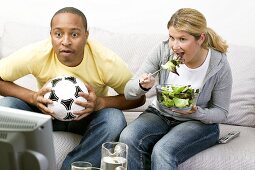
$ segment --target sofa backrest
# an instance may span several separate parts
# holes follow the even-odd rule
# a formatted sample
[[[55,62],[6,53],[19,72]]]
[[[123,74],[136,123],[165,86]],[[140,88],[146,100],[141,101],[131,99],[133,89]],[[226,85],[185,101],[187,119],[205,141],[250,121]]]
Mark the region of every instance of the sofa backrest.
[[[247,47],[230,44],[230,48],[228,54],[228,59],[232,69],[233,79],[233,85],[230,109],[228,117],[224,123],[236,125],[251,126],[255,127],[255,66],[255,47]],[[135,73],[150,50],[160,42],[163,40],[167,39],[167,30],[165,34],[146,34],[124,33],[115,33],[98,28],[90,28],[90,38],[98,41],[115,52],[127,62],[132,72]],[[0,42],[0,56],[5,57],[25,45],[40,40],[49,36],[49,29],[44,27],[33,25],[34,26],[17,23],[6,23]],[[31,75],[15,82],[31,89],[36,89],[36,84],[30,82],[35,80]],[[155,96],[155,89],[153,89],[147,94],[147,101],[144,106],[131,110],[133,111],[143,111],[151,102]]]
[[[251,126],[255,127],[255,66],[254,68],[255,62],[255,47],[241,46],[235,45],[231,45],[228,54],[228,60],[230,64],[232,71],[233,79],[233,83],[230,109],[228,117],[225,123],[238,125]]]

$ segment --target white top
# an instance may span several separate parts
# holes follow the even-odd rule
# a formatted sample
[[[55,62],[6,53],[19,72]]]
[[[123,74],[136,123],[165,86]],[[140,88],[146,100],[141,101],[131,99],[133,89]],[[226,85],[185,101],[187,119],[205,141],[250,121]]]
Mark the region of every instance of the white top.
[[[166,82],[167,84],[182,85],[191,85],[192,88],[197,89],[201,88],[202,86],[203,81],[205,77],[207,70],[209,66],[210,56],[211,58],[211,53],[210,49],[209,49],[206,59],[202,65],[197,68],[193,69],[189,68],[184,64],[180,64],[180,67],[177,68],[177,72],[179,73],[179,76],[174,73],[170,72],[168,78]]]

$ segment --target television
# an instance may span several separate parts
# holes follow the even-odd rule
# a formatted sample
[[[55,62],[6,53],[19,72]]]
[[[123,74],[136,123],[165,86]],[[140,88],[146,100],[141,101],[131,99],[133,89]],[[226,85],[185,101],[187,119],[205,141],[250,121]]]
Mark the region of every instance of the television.
[[[55,170],[57,169],[55,156],[55,152],[53,142],[51,117],[48,115],[32,112],[10,108],[0,106],[0,169],[3,170]]]

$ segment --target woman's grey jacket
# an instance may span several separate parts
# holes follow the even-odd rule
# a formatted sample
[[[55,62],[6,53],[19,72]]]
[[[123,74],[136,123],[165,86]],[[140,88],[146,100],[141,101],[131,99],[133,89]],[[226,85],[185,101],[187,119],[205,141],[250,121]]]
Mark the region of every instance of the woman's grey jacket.
[[[151,105],[153,107],[160,111],[162,115],[174,118],[178,120],[188,120],[192,119],[199,120],[205,123],[219,123],[223,122],[226,118],[228,113],[230,102],[231,93],[232,87],[232,75],[230,67],[226,55],[215,50],[211,48],[211,55],[210,62],[202,87],[199,91],[200,91],[196,105],[197,105],[197,112],[187,115],[180,114],[172,111],[161,106],[156,99]],[[166,63],[170,59],[172,58],[170,49],[167,41],[163,41],[160,45],[153,49],[149,56],[145,60],[141,67],[131,80],[127,84],[125,88],[125,97],[130,100],[138,98],[148,92],[140,88],[139,84],[139,80],[140,76],[144,73],[152,73],[159,69],[160,69],[161,65]],[[164,84],[168,77],[169,71],[163,70],[158,73],[159,78],[158,80],[159,84]]]

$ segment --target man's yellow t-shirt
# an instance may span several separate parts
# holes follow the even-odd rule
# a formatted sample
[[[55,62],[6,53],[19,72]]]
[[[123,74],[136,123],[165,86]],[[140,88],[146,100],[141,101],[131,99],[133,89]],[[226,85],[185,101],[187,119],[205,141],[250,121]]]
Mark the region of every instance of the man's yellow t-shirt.
[[[47,82],[54,77],[64,75],[68,75],[80,78],[83,81],[93,86],[98,96],[104,96],[108,95],[108,87],[113,88],[118,94],[123,94],[125,85],[132,75],[127,65],[120,57],[110,50],[104,47],[100,44],[96,42],[88,40],[85,46],[84,57],[82,61],[78,66],[74,67],[69,67],[64,65],[60,63],[56,55],[53,50],[50,38],[39,42],[28,46],[21,49],[9,56],[1,60],[0,61],[0,76],[3,80],[8,81],[14,81],[26,75],[30,74],[34,75],[37,80],[38,86],[39,89]]]

